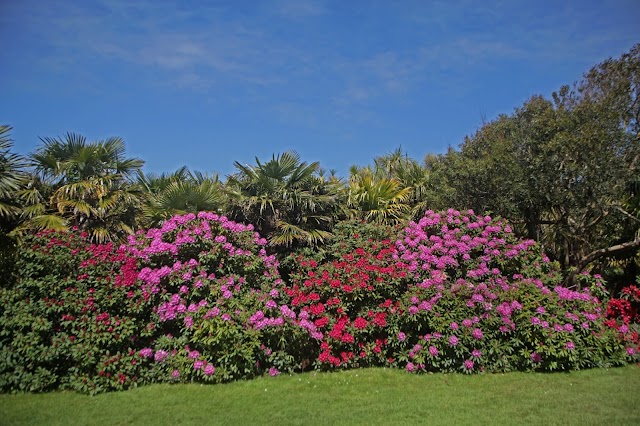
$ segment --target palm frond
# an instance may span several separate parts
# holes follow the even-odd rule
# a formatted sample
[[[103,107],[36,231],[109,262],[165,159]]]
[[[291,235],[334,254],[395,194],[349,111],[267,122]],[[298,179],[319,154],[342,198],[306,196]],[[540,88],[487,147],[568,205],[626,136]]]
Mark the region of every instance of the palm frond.
[[[15,230],[18,235],[25,231],[30,230],[37,230],[50,229],[60,231],[68,230],[68,221],[60,216],[51,214],[44,214],[42,215],[34,216],[21,223]]]
[[[276,246],[290,246],[296,242],[303,242],[310,245],[321,243],[333,236],[330,232],[317,229],[305,229],[296,225],[282,221],[277,221],[277,229],[271,237],[270,240],[270,244]]]
[[[20,206],[18,201],[17,192],[26,186],[28,180],[28,176],[25,170],[28,164],[25,158],[17,154],[10,151],[13,145],[9,133],[13,129],[9,126],[4,125],[0,127],[0,217],[5,218],[14,218],[18,216],[20,212]]]

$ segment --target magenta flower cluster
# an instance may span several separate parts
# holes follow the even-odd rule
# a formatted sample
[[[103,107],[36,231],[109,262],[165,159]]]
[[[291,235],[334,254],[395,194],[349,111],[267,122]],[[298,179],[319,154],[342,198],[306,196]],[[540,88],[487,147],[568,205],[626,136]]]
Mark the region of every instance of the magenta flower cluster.
[[[159,228],[136,234],[121,248],[139,259],[141,267],[137,277],[146,298],[156,298],[158,302],[155,314],[160,325],[159,331],[165,330],[164,337],[158,339],[154,359],[162,364],[157,366],[175,379],[187,380],[191,377],[215,379],[216,366],[209,360],[243,358],[248,354],[223,354],[234,348],[248,343],[249,337],[267,341],[287,327],[292,327],[297,314],[284,303],[280,304],[282,283],[277,269],[278,263],[274,256],[267,255],[265,248],[267,241],[254,231],[251,225],[238,224],[214,213],[203,212],[172,217]],[[212,327],[228,330],[217,342],[211,335],[204,335],[203,331]],[[269,367],[269,356],[260,362],[247,361],[256,372]],[[237,365],[223,365],[225,374],[239,369]],[[150,357],[154,350],[145,347],[140,353],[141,357]],[[257,335],[247,333],[247,329],[254,329]],[[247,357],[253,361],[255,354]]]
[[[458,359],[464,370],[494,369],[500,355],[509,360],[508,353],[494,355],[494,359],[481,356],[489,344],[497,339],[505,350],[514,350],[513,344],[529,340],[522,333],[536,337],[520,349],[532,353],[528,364],[526,360],[515,361],[510,368],[543,368],[545,352],[561,353],[559,358],[555,355],[556,368],[567,368],[578,360],[574,352],[578,338],[584,344],[593,345],[596,339],[592,329],[601,329],[603,314],[600,300],[587,287],[580,291],[568,289],[561,286],[558,271],[540,251],[534,241],[517,239],[509,226],[488,216],[476,216],[473,211],[461,212],[451,209],[444,213],[429,211],[418,221],[409,223],[395,245],[396,251],[392,256],[394,260],[405,263],[414,281],[403,301],[411,323],[423,330],[433,329],[439,316],[456,319],[435,327],[436,332],[446,335],[446,344],[440,343],[435,333],[428,333],[423,340],[430,342],[425,355],[413,348],[410,354],[414,364],[410,371],[419,371],[418,366],[425,364],[427,369],[438,369],[441,364],[436,357],[445,352],[449,358]]]

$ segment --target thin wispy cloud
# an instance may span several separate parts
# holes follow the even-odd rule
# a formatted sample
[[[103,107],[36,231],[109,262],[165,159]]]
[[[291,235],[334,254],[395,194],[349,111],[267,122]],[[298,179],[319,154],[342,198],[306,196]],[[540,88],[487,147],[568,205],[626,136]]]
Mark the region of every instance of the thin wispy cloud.
[[[446,147],[479,122],[479,112],[490,115],[508,111],[533,93],[556,89],[559,83],[570,83],[590,66],[609,56],[618,55],[640,40],[640,30],[631,17],[640,15],[640,4],[631,0],[542,2],[492,0],[487,2],[402,0],[398,2],[318,0],[265,0],[261,2],[149,0],[23,0],[0,3],[0,37],[11,41],[0,72],[0,89],[23,96],[68,98],[76,102],[91,102],[130,117],[125,104],[150,99],[163,105],[159,112],[181,117],[181,121],[204,120],[203,126],[219,126],[225,137],[273,126],[279,138],[289,129],[308,129],[313,135],[353,142],[358,137],[379,142],[385,137],[414,139],[440,129],[432,138]],[[473,124],[450,124],[448,115]],[[73,120],[79,114],[67,114],[61,120]],[[146,104],[141,107],[153,111],[155,106]],[[219,131],[208,127],[205,135]],[[156,121],[157,112],[147,114]],[[114,107],[106,99],[119,102]]]
[[[83,58],[90,56],[100,59],[114,60],[133,65],[156,67],[167,71],[170,79],[178,79],[195,74],[200,74],[200,80],[208,78],[214,81],[219,79],[221,75],[233,76],[237,79],[254,80],[260,69],[267,70],[283,49],[264,40],[263,35],[233,22],[226,21],[220,12],[210,9],[172,12],[165,11],[155,2],[140,1],[124,5],[122,2],[111,1],[101,3],[100,14],[86,10],[79,4],[69,4],[45,6],[30,17],[29,25],[32,31],[47,41],[50,48],[44,55],[63,57],[66,64],[74,61],[81,66]],[[171,16],[172,20],[167,22],[167,16]]]
[[[422,74],[447,77],[446,72],[462,66],[481,66],[485,60],[524,54],[521,48],[511,42],[518,39],[517,33],[510,39],[498,39],[482,30],[474,31],[462,37],[443,34],[435,43],[428,40],[430,34],[416,33],[415,46],[400,52],[372,46],[369,58],[358,59],[314,45],[313,38],[305,43],[279,36],[274,30],[279,26],[269,27],[261,15],[245,14],[238,16],[229,14],[228,7],[206,7],[198,3],[175,10],[175,4],[144,0],[130,2],[104,0],[98,3],[98,8],[89,8],[82,2],[40,7],[32,17],[32,28],[48,40],[53,56],[65,57],[65,68],[75,59],[77,64],[85,55],[141,67],[152,67],[164,71],[167,86],[179,82],[179,87],[188,88],[193,82],[193,89],[214,88],[219,81],[236,83],[242,91],[255,84],[265,87],[282,84],[285,79],[299,90],[310,90],[300,82],[329,74],[335,83],[333,97],[357,103],[381,96],[400,96],[424,79]],[[495,10],[467,3],[457,7],[446,7],[445,3],[436,3],[427,8],[431,23],[438,22],[439,26],[453,25],[464,14],[475,19],[490,19],[500,22],[500,16]],[[265,7],[261,12],[297,19],[311,18],[329,14],[328,7],[316,0],[275,0],[270,7]],[[421,14],[408,12],[406,16],[416,21]],[[397,19],[406,19],[400,14]]]
[[[40,9],[40,13],[33,16],[33,23],[52,46],[52,53],[62,53],[70,61],[88,54],[141,66],[152,66],[166,71],[169,83],[175,80],[196,82],[196,87],[200,90],[203,81],[231,80],[241,84],[281,84],[284,72],[292,82],[318,74],[332,73],[340,91],[354,93],[354,100],[368,98],[362,95],[364,86],[371,87],[368,91],[387,94],[400,93],[409,88],[419,73],[438,64],[441,70],[460,65],[462,58],[477,61],[484,55],[511,54],[519,50],[501,41],[477,41],[467,38],[450,41],[442,40],[436,45],[399,53],[382,49],[377,52],[374,46],[370,57],[363,60],[351,58],[336,52],[313,51],[313,44],[306,50],[291,40],[279,37],[269,28],[265,28],[258,18],[250,17],[241,23],[225,16],[225,10],[216,8],[171,11],[164,10],[161,2],[137,1],[132,3],[112,1],[101,2],[100,13],[90,12],[75,4]],[[309,1],[277,1],[275,7],[276,12],[289,16],[308,17],[328,13],[320,3]]]
[[[327,11],[325,4],[317,0],[276,0],[274,3],[274,7],[280,15],[290,18],[297,19],[321,16],[325,14]]]

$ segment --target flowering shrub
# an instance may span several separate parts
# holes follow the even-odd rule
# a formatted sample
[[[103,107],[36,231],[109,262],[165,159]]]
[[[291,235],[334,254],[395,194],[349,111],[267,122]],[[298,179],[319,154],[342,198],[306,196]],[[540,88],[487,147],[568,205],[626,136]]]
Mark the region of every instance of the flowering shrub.
[[[306,330],[311,341],[308,355],[318,369],[345,368],[373,365],[396,365],[393,357],[395,336],[387,320],[399,314],[397,301],[405,290],[407,277],[407,265],[399,261],[393,261],[391,254],[395,252],[394,241],[394,230],[366,223],[346,222],[334,229],[335,241],[321,258],[292,255],[287,262],[298,264],[291,273],[290,280],[286,293],[291,299],[291,305],[298,313],[298,325]]]
[[[558,268],[548,260],[533,241],[518,240],[507,223],[487,217],[450,210],[441,214],[429,211],[417,222],[412,222],[405,230],[403,238],[397,241],[394,258],[406,263],[414,279],[400,301],[404,314],[398,319],[401,330],[416,330],[407,341],[411,348],[406,358],[408,370],[459,371],[561,370],[622,364],[626,354],[620,341],[604,325],[604,314],[601,301],[596,295],[606,295],[603,284],[594,279],[582,292],[562,287]],[[582,280],[592,279],[583,275]]]
[[[21,276],[14,287],[0,289],[0,299],[3,309],[0,319],[1,338],[0,353],[0,381],[3,390],[41,391],[60,387],[95,393],[103,390],[122,389],[149,379],[149,369],[139,362],[132,348],[148,339],[152,331],[147,327],[151,306],[143,299],[130,270],[135,269],[136,261],[110,244],[102,246],[90,245],[85,234],[42,232],[25,239],[21,247],[17,268]]]
[[[296,366],[296,359],[291,352],[298,346],[297,336],[303,335],[292,321],[292,311],[282,299],[284,285],[279,275],[275,257],[267,255],[265,248],[267,242],[249,225],[238,224],[212,213],[201,212],[197,215],[191,214],[175,217],[167,221],[158,229],[153,229],[129,238],[126,251],[140,260],[139,285],[145,298],[155,300],[153,319],[157,322],[157,340],[153,345],[138,352],[144,359],[154,359],[154,368],[159,375],[169,380],[187,380],[220,381],[249,377],[268,371],[290,371]]]
[[[614,298],[610,299],[607,305],[607,321],[604,323],[610,328],[618,333],[620,339],[624,341],[627,347],[628,354],[638,356],[640,353],[640,312],[640,288],[634,285],[630,285],[622,289],[619,298]]]
[[[616,365],[632,360],[638,348],[637,320],[640,291],[632,285],[604,308],[607,294],[599,276],[580,275],[580,291],[562,287],[558,266],[548,260],[534,242],[516,239],[507,223],[487,217],[450,210],[444,213],[427,212],[424,217],[400,230],[352,221],[338,225],[332,243],[316,253],[302,251],[286,258],[286,282],[281,279],[276,258],[266,253],[266,241],[248,225],[237,224],[211,212],[172,217],[159,228],[137,233],[121,246],[89,244],[85,234],[43,232],[25,239],[17,255],[17,284],[0,288],[0,388],[5,391],[37,391],[65,388],[91,393],[125,388],[155,381],[181,382],[188,381],[217,382],[304,369],[308,366],[321,370],[367,366],[394,366],[412,372],[436,371],[461,372],[528,370],[550,371]]]
[[[630,285],[622,289],[619,299],[613,298],[608,302],[607,309],[607,318],[615,318],[626,324],[637,322],[640,320],[640,315],[639,311],[640,307],[640,288],[634,285]]]

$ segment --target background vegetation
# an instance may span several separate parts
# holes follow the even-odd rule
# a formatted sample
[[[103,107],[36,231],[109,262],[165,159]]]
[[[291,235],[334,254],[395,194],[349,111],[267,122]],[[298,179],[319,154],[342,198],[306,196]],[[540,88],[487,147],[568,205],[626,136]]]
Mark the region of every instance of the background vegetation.
[[[135,231],[157,225],[175,214],[202,211],[219,212],[238,222],[251,223],[269,240],[269,250],[282,256],[304,246],[321,247],[330,241],[335,225],[346,219],[363,219],[369,222],[393,224],[421,216],[426,209],[472,209],[507,218],[520,236],[539,241],[552,259],[560,262],[566,282],[573,285],[574,275],[586,270],[606,275],[610,290],[617,291],[638,274],[640,237],[640,183],[638,169],[640,154],[640,100],[640,44],[625,54],[592,67],[579,82],[561,88],[549,99],[535,95],[509,115],[499,116],[465,138],[461,146],[440,155],[428,154],[422,162],[409,158],[399,149],[374,159],[372,165],[352,168],[347,178],[325,173],[317,162],[308,163],[292,152],[275,155],[266,162],[256,158],[254,165],[235,163],[237,172],[220,181],[219,176],[190,171],[185,167],[162,175],[144,174],[142,159],[126,157],[124,141],[118,138],[90,142],[83,136],[71,133],[59,138],[43,137],[39,149],[25,157],[11,151],[10,126],[0,127],[0,230],[4,259],[11,255],[12,239],[36,230],[78,228],[89,233],[94,242],[120,241]]]

